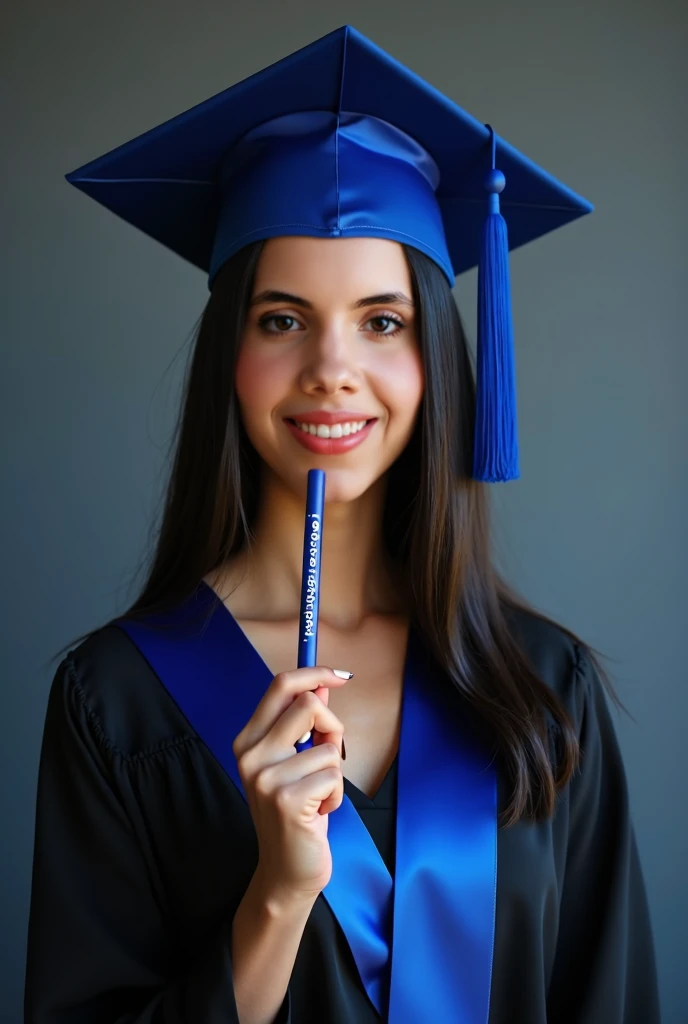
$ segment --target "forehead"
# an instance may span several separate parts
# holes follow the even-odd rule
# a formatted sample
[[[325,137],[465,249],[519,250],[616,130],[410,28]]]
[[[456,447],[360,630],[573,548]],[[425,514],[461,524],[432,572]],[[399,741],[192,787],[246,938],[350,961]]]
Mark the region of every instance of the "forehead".
[[[277,288],[305,296],[306,292],[322,291],[343,294],[363,289],[365,293],[404,290],[410,295],[411,278],[403,247],[396,241],[374,238],[317,238],[301,236],[281,236],[268,240],[264,245],[257,269],[254,290]]]

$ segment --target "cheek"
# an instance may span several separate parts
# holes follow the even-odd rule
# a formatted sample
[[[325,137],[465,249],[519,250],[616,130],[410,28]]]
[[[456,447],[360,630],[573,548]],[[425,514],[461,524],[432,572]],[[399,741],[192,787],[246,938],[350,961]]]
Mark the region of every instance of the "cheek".
[[[240,406],[245,417],[265,409],[273,407],[283,388],[283,374],[273,360],[266,359],[261,353],[246,346],[239,353],[235,370],[235,387]]]
[[[418,350],[402,352],[392,361],[387,361],[380,376],[387,404],[395,414],[399,421],[413,419],[421,401],[424,389],[424,377],[421,357]]]

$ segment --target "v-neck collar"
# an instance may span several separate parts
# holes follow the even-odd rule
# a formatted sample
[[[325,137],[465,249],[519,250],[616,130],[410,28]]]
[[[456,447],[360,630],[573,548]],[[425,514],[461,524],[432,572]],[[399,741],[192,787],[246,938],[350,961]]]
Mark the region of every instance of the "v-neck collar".
[[[381,781],[372,797],[367,794],[352,782],[345,775],[345,788],[353,792],[355,798],[355,803],[358,808],[374,809],[378,808],[387,809],[391,780],[391,776],[394,775],[398,765],[399,754],[397,752],[384,777]],[[378,802],[382,800],[382,805]]]
[[[413,1024],[430,1016],[439,1024],[486,1020],[488,1016],[495,917],[497,830],[497,787],[492,751],[478,742],[451,687],[427,653],[421,638],[411,625],[405,657],[398,770],[394,879],[348,794],[327,823],[334,871],[320,896],[329,904],[345,935],[366,992],[382,1019],[394,1024]],[[163,685],[245,799],[243,785],[231,741],[250,718],[273,675],[213,589],[206,584],[179,605],[141,620],[115,620],[142,652]],[[220,603],[227,614],[211,614]]]
[[[240,635],[240,640],[246,647],[252,658],[260,667],[261,672],[271,679],[275,675],[264,660],[255,646],[245,632],[236,618],[216,591],[202,578],[201,585],[206,588],[211,596],[229,618]],[[383,778],[372,796],[368,795],[344,775],[346,782],[355,792],[360,803],[366,802],[371,808],[376,806],[375,800],[385,791],[390,776],[397,765],[399,755],[398,751]]]

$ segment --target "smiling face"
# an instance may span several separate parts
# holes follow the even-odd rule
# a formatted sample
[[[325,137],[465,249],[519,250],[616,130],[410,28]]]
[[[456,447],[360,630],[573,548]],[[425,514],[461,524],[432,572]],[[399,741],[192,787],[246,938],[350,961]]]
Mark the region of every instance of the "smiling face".
[[[318,466],[327,472],[327,501],[351,501],[363,494],[393,463],[406,446],[412,434],[423,393],[423,373],[418,341],[410,272],[401,245],[393,241],[371,238],[324,239],[304,237],[278,237],[267,241],[261,254],[236,366],[235,385],[243,422],[249,438],[265,465],[294,493],[304,494],[307,470]]]

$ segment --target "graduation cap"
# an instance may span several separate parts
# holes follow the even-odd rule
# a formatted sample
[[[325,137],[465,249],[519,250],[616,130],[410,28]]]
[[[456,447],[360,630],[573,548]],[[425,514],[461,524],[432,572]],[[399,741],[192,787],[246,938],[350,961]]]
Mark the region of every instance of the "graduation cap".
[[[351,26],[343,26],[231,87],[66,175],[67,180],[103,205],[207,273],[210,288],[220,267],[239,249],[256,240],[285,235],[386,238],[413,246],[435,261],[453,287],[456,275],[478,265],[477,401],[473,478],[494,483],[519,477],[513,342],[509,289],[508,252],[593,210],[592,205],[567,188]]]

